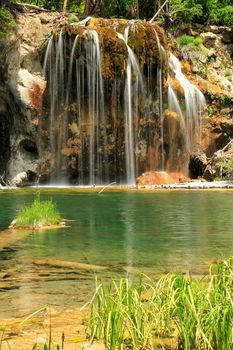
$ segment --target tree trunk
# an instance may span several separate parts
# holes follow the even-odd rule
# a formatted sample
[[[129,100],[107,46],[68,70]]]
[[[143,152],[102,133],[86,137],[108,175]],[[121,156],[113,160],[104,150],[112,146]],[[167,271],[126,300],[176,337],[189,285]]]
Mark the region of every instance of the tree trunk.
[[[87,16],[90,14],[90,6],[91,8],[90,0],[85,0],[85,6],[84,15]]]
[[[67,6],[68,0],[64,0],[63,7],[63,13],[66,13]]]

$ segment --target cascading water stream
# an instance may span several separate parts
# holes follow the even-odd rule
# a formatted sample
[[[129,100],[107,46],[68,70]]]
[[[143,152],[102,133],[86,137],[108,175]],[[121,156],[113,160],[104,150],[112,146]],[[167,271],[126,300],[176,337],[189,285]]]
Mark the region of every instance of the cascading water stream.
[[[138,64],[137,59],[134,53],[127,43],[129,34],[130,27],[128,26],[124,30],[124,35],[117,33],[119,38],[125,42],[127,48],[128,54],[126,77],[125,92],[124,96],[125,110],[125,143],[126,165],[126,176],[127,184],[134,185],[136,179],[135,164],[135,156],[134,123],[134,115],[138,115],[138,96],[140,92],[143,92],[143,81],[141,72]],[[133,76],[135,80],[133,84],[132,80]]]
[[[170,68],[175,77],[180,83],[184,90],[185,104],[186,119],[187,137],[186,143],[189,147],[189,152],[194,142],[194,136],[195,136],[193,131],[197,129],[199,141],[201,144],[201,117],[203,112],[205,108],[205,100],[204,96],[198,88],[192,84],[190,82],[185,76],[182,72],[181,66],[180,62],[172,53],[169,58],[169,62]],[[177,106],[178,99],[176,103]]]
[[[182,130],[185,134],[185,123],[183,114],[177,97],[175,92],[171,85],[169,83],[168,90],[168,102],[169,110],[176,112],[178,114],[180,121]]]
[[[68,77],[66,90],[65,107],[64,116],[62,126],[63,133],[62,134],[62,149],[65,149],[67,142],[67,134],[68,114],[68,107],[69,103],[70,93],[72,78],[73,70],[73,66],[75,51],[79,36],[78,34],[75,38],[71,52],[70,58],[69,65]],[[62,158],[62,162],[61,167],[64,169],[66,169],[67,165],[67,159],[63,154]]]
[[[157,69],[157,86],[158,90],[159,110],[160,121],[161,137],[161,170],[164,170],[164,165],[165,167],[164,160],[164,137],[163,118],[163,78],[162,74],[163,66],[166,60],[166,52],[161,44],[157,33],[154,28],[154,30],[157,42],[161,63],[160,67],[158,64]]]
[[[44,61],[44,68],[43,66],[44,75],[46,74],[47,66],[49,66],[49,70],[47,80],[48,80],[49,90],[50,110],[49,114],[50,126],[50,134],[51,158],[51,162],[56,163],[57,168],[61,168],[61,155],[59,151],[61,148],[62,141],[64,128],[61,128],[61,132],[58,136],[56,133],[57,119],[57,115],[59,112],[58,104],[64,104],[65,92],[65,81],[64,76],[65,72],[64,57],[63,30],[61,30],[58,38],[57,42],[55,41],[53,35],[50,39],[47,48]],[[54,182],[60,182],[61,180],[57,173],[51,172],[51,180]],[[54,50],[57,53],[54,56]]]
[[[48,44],[44,61],[44,70],[48,75],[50,107],[50,139],[52,156],[56,164],[56,170],[51,171],[51,182],[66,182],[67,152],[67,147],[70,105],[73,98],[72,94],[73,86],[74,70],[76,75],[77,92],[76,96],[77,100],[77,113],[76,117],[77,125],[82,128],[83,118],[87,119],[87,122],[90,135],[88,143],[88,151],[89,175],[88,184],[91,185],[102,182],[100,175],[102,173],[101,168],[105,166],[105,176],[108,177],[108,165],[106,153],[100,154],[99,149],[100,130],[104,128],[105,119],[104,104],[104,94],[101,64],[101,53],[98,35],[95,30],[85,30],[82,36],[77,35],[72,45],[69,62],[67,69],[64,64],[64,50],[65,44],[62,30],[60,33],[58,39],[51,37]],[[77,42],[83,40],[84,48],[80,60],[82,60],[81,65],[75,57],[77,46]],[[83,166],[82,157],[80,157],[79,165],[81,174],[83,171]],[[60,132],[58,136],[54,129],[59,122],[60,128]],[[80,146],[82,152],[82,147],[87,142],[83,139]],[[82,115],[85,108],[86,110],[85,116]],[[85,84],[85,76],[87,79],[87,84]],[[104,135],[105,142],[106,145],[106,135]],[[68,69],[68,74],[64,71]],[[83,63],[85,60],[85,68]]]
[[[103,84],[101,65],[101,55],[98,35],[96,31],[92,30],[87,30],[84,36],[88,39],[85,43],[85,47],[87,64],[87,77],[88,99],[88,116],[90,129],[89,150],[89,185],[97,184],[102,182],[98,175],[102,173],[100,170],[103,160],[98,151],[99,149],[99,135],[101,126],[105,122],[104,107]],[[77,76],[81,73],[77,71]],[[97,152],[94,150],[96,146]]]
[[[146,46],[140,46],[135,39],[144,29],[144,24],[130,21],[124,28],[124,34],[117,33],[115,29],[106,27],[89,26],[90,19],[84,23],[72,25],[75,35],[64,28],[49,39],[44,59],[44,73],[47,83],[42,110],[41,133],[44,145],[49,138],[50,150],[44,149],[41,170],[46,169],[45,176],[52,182],[71,182],[81,185],[100,185],[115,182],[123,184],[134,185],[138,175],[145,171],[154,170],[174,170],[187,172],[189,156],[197,144],[196,134],[201,135],[201,117],[205,104],[204,95],[183,75],[180,63],[176,57],[167,53],[166,45],[159,28],[149,27],[149,32],[153,39],[148,50]],[[166,82],[166,72],[168,72],[168,89],[164,89]],[[176,88],[182,86],[183,94]],[[119,24],[118,30],[123,30]],[[142,59],[140,52],[144,55]]]

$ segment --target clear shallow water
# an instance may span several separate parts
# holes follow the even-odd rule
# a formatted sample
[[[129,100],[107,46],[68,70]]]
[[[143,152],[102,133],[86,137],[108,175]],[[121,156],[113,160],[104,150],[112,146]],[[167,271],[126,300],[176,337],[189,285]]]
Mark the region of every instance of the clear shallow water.
[[[55,307],[73,307],[85,302],[93,292],[94,275],[80,275],[72,273],[64,273],[62,269],[35,268],[33,261],[48,258],[102,265],[108,267],[108,277],[118,272],[122,274],[127,273],[121,269],[130,267],[148,273],[157,272],[159,273],[177,269],[199,273],[203,271],[209,264],[218,258],[226,258],[233,254],[233,194],[232,190],[220,191],[199,191],[149,192],[145,193],[133,192],[104,192],[100,196],[95,192],[80,192],[73,190],[41,190],[41,198],[54,198],[63,217],[74,221],[69,223],[71,227],[37,233],[30,232],[4,249],[0,253],[0,261],[1,273],[7,270],[10,276],[2,279],[0,287],[0,316],[22,314],[46,305],[51,305]],[[37,190],[29,190],[6,193],[0,193],[0,230],[5,229],[14,217],[21,206],[32,201]]]

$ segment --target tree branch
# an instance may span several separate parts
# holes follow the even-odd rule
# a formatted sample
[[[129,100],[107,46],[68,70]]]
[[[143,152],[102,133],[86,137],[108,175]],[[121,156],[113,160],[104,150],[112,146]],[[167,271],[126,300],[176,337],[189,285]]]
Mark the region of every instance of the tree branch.
[[[152,23],[155,19],[160,13],[161,11],[164,7],[169,1],[170,0],[165,0],[165,2],[163,4],[152,18],[149,22]]]

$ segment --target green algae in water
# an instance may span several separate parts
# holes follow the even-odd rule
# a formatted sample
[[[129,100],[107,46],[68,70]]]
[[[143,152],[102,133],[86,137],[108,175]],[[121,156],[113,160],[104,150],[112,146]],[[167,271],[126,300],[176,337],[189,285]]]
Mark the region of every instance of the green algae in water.
[[[61,222],[62,219],[56,208],[56,204],[54,203],[52,199],[48,200],[41,201],[40,197],[37,196],[31,205],[26,205],[21,209],[19,214],[16,218],[12,226],[16,228],[21,227],[25,228],[26,227],[33,228],[46,226],[57,225]]]

